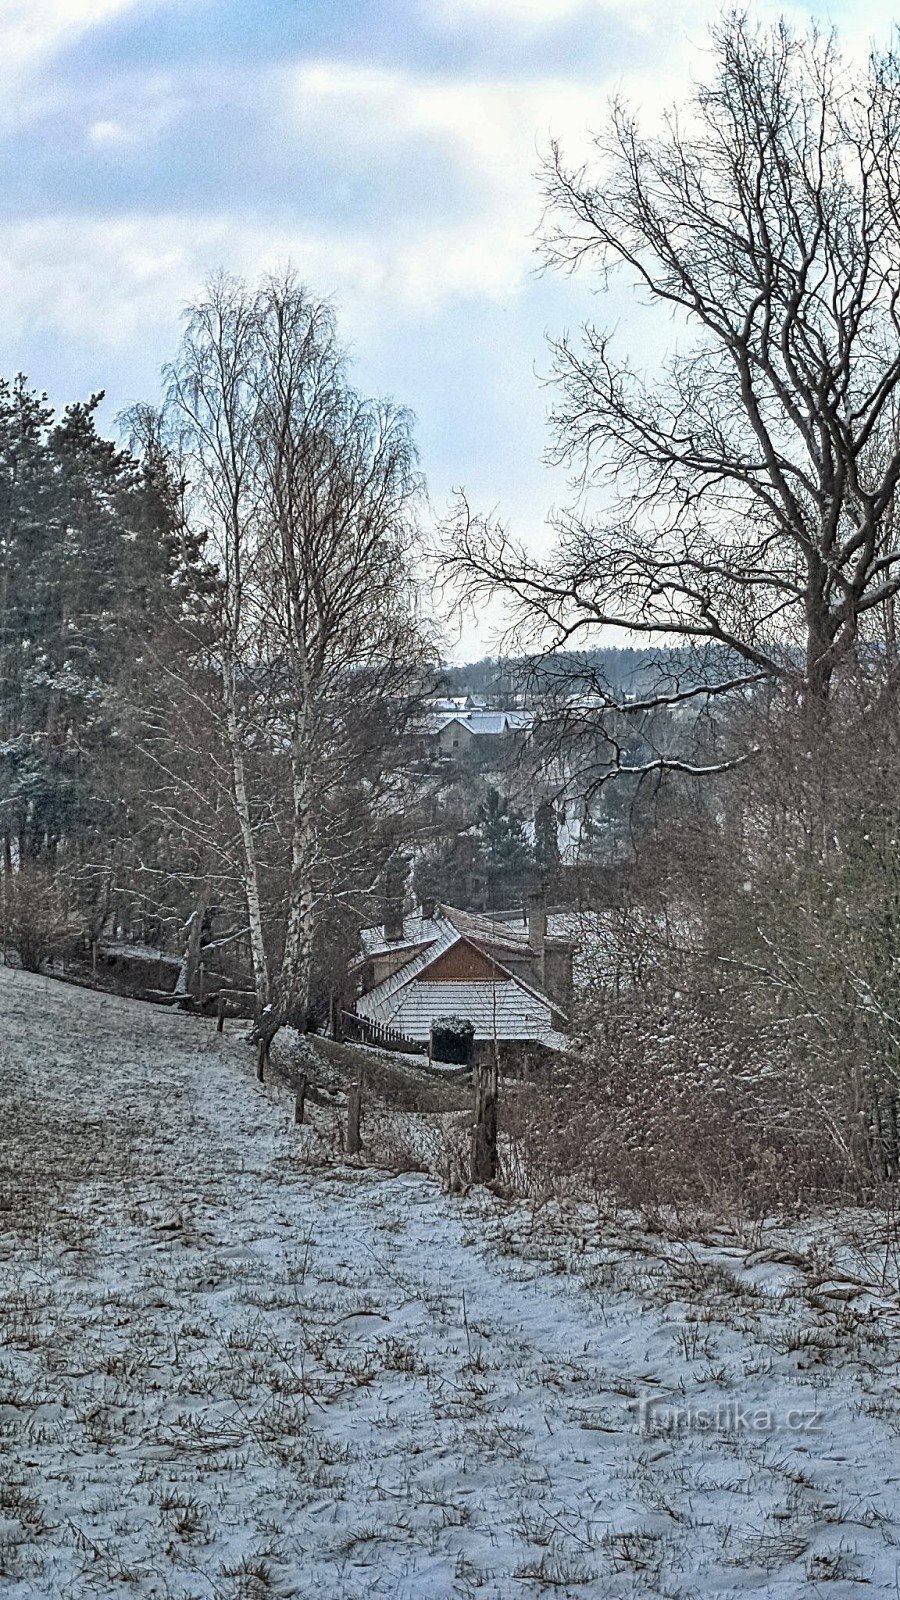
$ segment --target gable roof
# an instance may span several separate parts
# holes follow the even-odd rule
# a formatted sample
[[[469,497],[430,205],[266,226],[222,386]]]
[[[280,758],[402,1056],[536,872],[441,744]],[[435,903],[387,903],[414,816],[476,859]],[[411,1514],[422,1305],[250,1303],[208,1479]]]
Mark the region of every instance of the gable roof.
[[[452,924],[458,932],[487,952],[523,957],[533,952],[529,942],[527,926],[524,922],[518,924],[484,914],[466,912],[456,908],[441,906],[439,910]],[[544,939],[546,944],[554,945],[565,942]]]
[[[361,936],[363,949],[367,957],[398,950],[428,946],[434,957],[455,940],[453,935],[466,937],[485,953],[494,956],[502,962],[504,954],[511,958],[527,958],[531,952],[526,924],[507,921],[502,917],[468,912],[442,904],[435,906],[435,916],[425,919],[417,912],[404,918],[401,938],[392,941],[385,940],[382,926],[363,929]],[[569,948],[568,938],[548,935],[545,941],[546,947],[552,949]]]
[[[532,955],[525,929],[441,905],[429,919],[416,915],[404,919],[402,939],[386,942],[381,928],[365,929],[362,937],[366,958],[408,949],[410,959],[356,1000],[359,1014],[390,1025],[414,1038],[427,1038],[433,1018],[451,1010],[471,1017],[478,1038],[501,1037],[507,1039],[536,1039],[562,1047],[562,1036],[553,1029],[552,1018],[560,1011],[553,1001],[510,969],[506,962]],[[471,944],[494,963],[503,981],[479,979],[428,980],[427,971],[444,952],[462,942]],[[565,941],[547,941],[551,946]]]
[[[474,1024],[476,1039],[536,1041],[564,1049],[565,1039],[553,1026],[550,1002],[513,979],[509,982],[497,983],[482,981],[431,982],[423,979],[405,985],[388,997],[382,995],[382,986],[359,999],[357,1007],[360,1014],[395,1028],[411,1039],[428,1040],[434,1019],[449,1012],[464,1016]]]
[[[424,731],[436,736],[456,722],[474,736],[499,736],[512,731],[523,731],[530,728],[534,721],[533,713],[525,709],[505,710],[492,710],[482,707],[459,708],[434,710],[427,717],[424,724]]]
[[[411,943],[410,959],[369,991],[369,994],[382,996],[386,1000],[412,980],[440,954],[457,942],[459,936],[451,924],[445,923],[443,928],[438,927],[433,938],[427,942]],[[365,944],[365,934],[374,932],[380,934],[379,949],[367,950],[367,955],[389,952],[398,947],[384,941],[379,930],[364,930],[364,948]],[[430,919],[438,925],[438,918]]]
[[[436,713],[454,713],[460,710],[485,709],[485,701],[483,697],[467,693],[462,695],[439,697],[426,702],[431,712]]]

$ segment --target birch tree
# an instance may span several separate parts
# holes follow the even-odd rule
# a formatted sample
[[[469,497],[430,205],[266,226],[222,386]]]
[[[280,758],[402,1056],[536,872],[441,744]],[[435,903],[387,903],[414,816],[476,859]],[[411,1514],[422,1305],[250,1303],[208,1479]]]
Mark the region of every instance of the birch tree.
[[[169,374],[167,413],[171,431],[178,436],[189,480],[188,515],[201,528],[219,571],[213,626],[221,719],[247,911],[261,1041],[266,1042],[285,1021],[304,1022],[308,1006],[314,925],[323,900],[360,887],[359,821],[341,838],[342,801],[364,787],[374,836],[387,779],[396,763],[396,740],[426,648],[415,612],[410,556],[419,483],[408,415],[389,403],[364,400],[350,384],[332,312],[289,276],[252,289],[234,280],[218,278],[188,316],[181,351]]]

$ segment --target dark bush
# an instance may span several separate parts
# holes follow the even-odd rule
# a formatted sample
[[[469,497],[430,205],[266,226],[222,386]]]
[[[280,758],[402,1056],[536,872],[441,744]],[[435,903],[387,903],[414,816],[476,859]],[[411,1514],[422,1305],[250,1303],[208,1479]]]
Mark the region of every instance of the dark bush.
[[[26,971],[38,972],[46,960],[64,944],[68,928],[59,890],[51,871],[34,863],[21,871],[3,874],[0,880],[0,919],[4,943],[16,949],[21,965]]]
[[[431,1058],[449,1064],[470,1065],[474,1054],[474,1024],[467,1019],[457,1015],[450,1014],[434,1019],[431,1030]]]

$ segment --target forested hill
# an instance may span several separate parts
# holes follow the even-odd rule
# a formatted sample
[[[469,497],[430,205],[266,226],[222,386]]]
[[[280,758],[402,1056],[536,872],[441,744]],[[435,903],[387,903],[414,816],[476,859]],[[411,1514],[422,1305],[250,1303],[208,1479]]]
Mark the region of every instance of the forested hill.
[[[524,692],[538,693],[550,691],[558,684],[564,684],[567,693],[592,690],[602,684],[616,695],[646,693],[677,680],[682,688],[701,683],[711,664],[708,655],[703,659],[689,647],[663,649],[656,647],[628,647],[608,646],[582,651],[561,651],[551,656],[485,657],[472,663],[444,666],[441,677],[441,692],[449,695],[469,693],[501,702]],[[715,666],[721,670],[723,652],[719,652]]]

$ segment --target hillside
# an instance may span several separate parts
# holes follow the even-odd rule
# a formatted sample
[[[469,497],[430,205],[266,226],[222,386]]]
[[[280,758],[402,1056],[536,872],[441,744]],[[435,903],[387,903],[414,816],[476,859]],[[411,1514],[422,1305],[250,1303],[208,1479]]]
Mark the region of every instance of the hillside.
[[[275,1083],[258,1088],[246,1046],[206,1021],[0,969],[0,1107],[2,1126],[0,1317],[6,1342],[0,1372],[0,1592],[7,1600],[118,1595],[256,1600],[271,1596],[444,1600],[451,1596],[703,1596],[896,1595],[900,1530],[896,1297],[829,1261],[816,1236],[670,1242],[594,1216],[535,1214],[484,1194],[447,1197],[430,1175],[341,1165],[336,1147],[336,1109],[314,1106],[315,1129],[292,1127],[289,1101]]]

